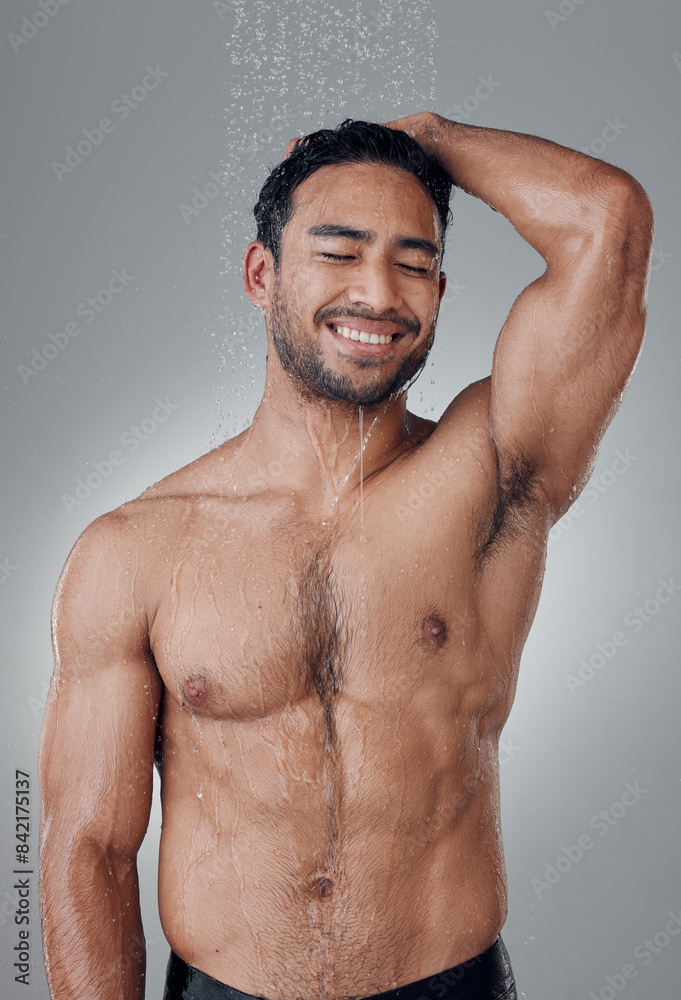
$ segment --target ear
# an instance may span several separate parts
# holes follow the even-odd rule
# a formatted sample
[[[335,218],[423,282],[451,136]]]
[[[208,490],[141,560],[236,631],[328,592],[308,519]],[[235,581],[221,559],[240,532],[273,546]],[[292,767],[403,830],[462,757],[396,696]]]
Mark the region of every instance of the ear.
[[[243,259],[244,275],[244,288],[247,296],[254,305],[261,309],[267,309],[271,303],[274,286],[274,261],[271,251],[265,248],[261,242],[253,241],[248,245]]]
[[[441,303],[445,290],[447,282],[447,277],[445,272],[441,270],[439,278],[439,302]]]

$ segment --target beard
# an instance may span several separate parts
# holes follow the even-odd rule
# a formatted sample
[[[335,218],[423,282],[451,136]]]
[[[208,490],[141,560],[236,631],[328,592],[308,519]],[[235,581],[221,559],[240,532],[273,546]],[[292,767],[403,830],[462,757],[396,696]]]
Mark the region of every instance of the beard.
[[[315,342],[301,343],[294,333],[294,315],[276,280],[271,311],[271,330],[274,346],[283,369],[294,382],[302,398],[311,402],[327,400],[367,407],[379,404],[405,391],[422,371],[434,342],[435,328],[434,322],[418,351],[406,356],[393,374],[383,379],[378,378],[369,385],[358,385],[350,378],[326,367],[322,353]],[[390,358],[358,357],[348,358],[360,370],[385,368]],[[385,314],[379,318],[406,327],[417,334],[421,331],[417,320],[406,321],[394,315]],[[361,319],[361,314],[349,310],[342,315]],[[317,326],[321,326],[323,313],[316,315]]]

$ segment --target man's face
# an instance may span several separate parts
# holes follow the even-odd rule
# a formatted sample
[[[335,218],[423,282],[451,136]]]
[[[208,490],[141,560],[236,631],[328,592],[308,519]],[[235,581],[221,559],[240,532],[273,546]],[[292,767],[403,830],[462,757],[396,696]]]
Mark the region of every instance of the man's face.
[[[295,190],[293,213],[283,232],[280,264],[273,293],[270,321],[272,338],[283,368],[293,377],[302,395],[368,406],[384,401],[407,385],[422,369],[433,342],[435,325],[446,278],[439,273],[440,232],[438,211],[424,187],[410,173],[377,164],[341,164],[320,168]]]

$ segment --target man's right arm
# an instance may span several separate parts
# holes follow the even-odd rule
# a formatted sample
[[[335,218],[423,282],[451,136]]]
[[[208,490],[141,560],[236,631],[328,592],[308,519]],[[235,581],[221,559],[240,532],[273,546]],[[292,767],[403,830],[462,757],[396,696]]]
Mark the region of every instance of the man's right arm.
[[[140,589],[140,562],[144,549],[127,517],[116,512],[99,517],[83,532],[68,557],[55,593],[52,622],[55,665],[40,738],[41,844],[41,911],[46,972],[52,1000],[139,1000],[144,997],[145,951],[140,912],[136,856],[147,828],[151,804],[154,738],[162,684],[149,647],[148,623]]]

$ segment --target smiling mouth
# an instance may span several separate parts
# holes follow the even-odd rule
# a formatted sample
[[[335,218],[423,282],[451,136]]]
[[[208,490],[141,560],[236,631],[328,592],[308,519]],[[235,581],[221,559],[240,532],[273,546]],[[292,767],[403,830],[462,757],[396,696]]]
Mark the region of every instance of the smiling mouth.
[[[365,331],[353,328],[330,323],[329,326],[335,333],[346,339],[362,343],[362,344],[379,345],[390,344],[393,340],[401,335],[399,332],[392,334],[382,335],[384,334],[369,333]]]

